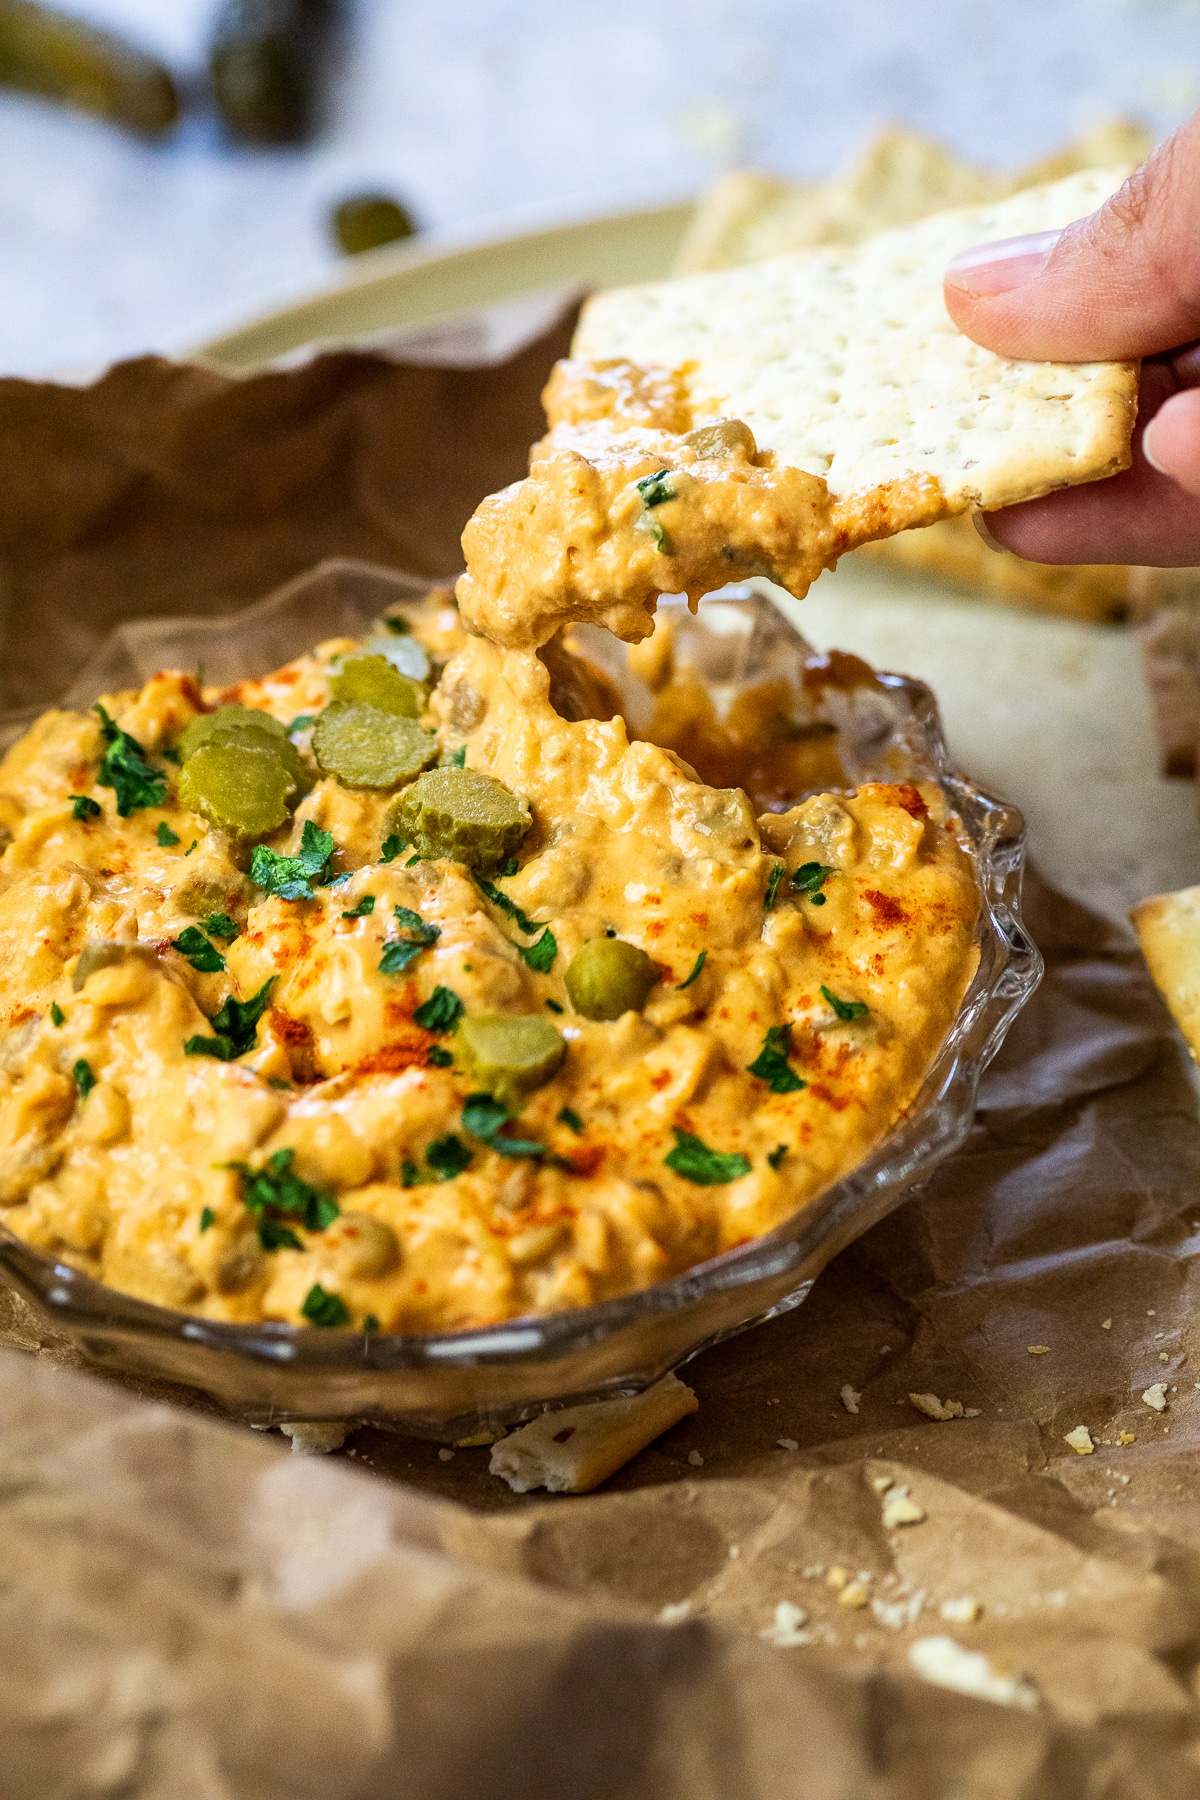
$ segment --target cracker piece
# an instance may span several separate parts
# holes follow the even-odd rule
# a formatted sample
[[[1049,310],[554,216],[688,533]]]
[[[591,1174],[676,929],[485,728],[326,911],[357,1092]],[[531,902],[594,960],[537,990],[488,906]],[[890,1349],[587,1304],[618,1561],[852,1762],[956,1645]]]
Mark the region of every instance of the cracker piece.
[[[524,1493],[543,1486],[551,1492],[582,1493],[592,1490],[683,1417],[698,1410],[699,1402],[694,1392],[672,1373],[639,1395],[550,1412],[511,1433],[492,1449],[489,1471],[503,1478],[515,1492]]]
[[[1029,563],[1009,552],[992,550],[980,537],[969,514],[962,513],[919,531],[910,531],[860,547],[858,555],[900,574],[944,580],[1031,611],[1099,623],[1113,623],[1126,617],[1130,606],[1130,572],[1124,565],[1089,565],[1067,566]]]
[[[1043,364],[1010,362],[983,350],[957,331],[945,310],[942,287],[946,262],[956,251],[983,241],[1063,226],[1097,208],[1118,185],[1112,174],[1090,172],[989,205],[948,212],[850,250],[800,253],[757,265],[598,294],[585,307],[572,350],[577,359],[681,370],[693,418],[742,418],[776,462],[822,476],[835,497],[894,495],[884,522],[849,531],[847,545],[930,520],[929,483],[940,486],[942,516],[974,507],[996,508],[1127,468],[1137,392],[1137,366],[1129,363]]]
[[[1195,886],[1143,901],[1131,911],[1130,917],[1152,976],[1189,1045],[1194,1058],[1200,1061],[1200,886]]]

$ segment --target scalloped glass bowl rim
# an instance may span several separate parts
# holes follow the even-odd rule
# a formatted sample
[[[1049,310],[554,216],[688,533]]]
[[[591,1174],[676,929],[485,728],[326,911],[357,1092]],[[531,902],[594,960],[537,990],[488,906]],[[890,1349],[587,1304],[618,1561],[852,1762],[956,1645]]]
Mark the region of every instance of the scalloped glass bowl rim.
[[[647,1322],[699,1308],[707,1299],[767,1283],[785,1288],[773,1301],[713,1330],[697,1315],[695,1338],[666,1361],[673,1368],[722,1338],[800,1303],[831,1256],[900,1203],[912,1186],[961,1143],[972,1121],[978,1080],[1041,977],[1041,959],[1019,919],[1020,882],[1024,861],[1024,822],[1020,813],[973,784],[950,765],[934,696],[924,684],[904,676],[880,675],[889,691],[905,694],[948,799],[972,838],[981,890],[978,967],[950,1032],[910,1110],[868,1157],[822,1195],[770,1232],[657,1285],[584,1308],[520,1317],[488,1327],[407,1337],[266,1323],[248,1325],[210,1320],[137,1300],[31,1250],[0,1225],[0,1272],[68,1337],[84,1333],[96,1360],[96,1338],[118,1337],[126,1344],[168,1340],[213,1354],[297,1375],[451,1369],[505,1369],[567,1358]],[[582,1393],[548,1394],[543,1402],[503,1400],[474,1409],[479,1418],[526,1416],[545,1405],[640,1389],[667,1371],[656,1365]],[[241,1416],[387,1418],[375,1404],[359,1413],[344,1394],[332,1408],[234,1405]],[[389,1416],[416,1424],[408,1408]]]

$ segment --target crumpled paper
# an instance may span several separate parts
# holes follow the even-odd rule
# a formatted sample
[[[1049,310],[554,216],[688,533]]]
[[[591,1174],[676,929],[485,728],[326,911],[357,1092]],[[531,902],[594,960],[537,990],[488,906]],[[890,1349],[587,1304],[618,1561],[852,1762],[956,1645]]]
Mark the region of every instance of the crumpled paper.
[[[1200,1129],[1187,1060],[1127,934],[1032,881],[1028,917],[1049,973],[984,1082],[972,1137],[921,1193],[832,1263],[803,1307],[699,1357],[686,1372],[702,1407],[589,1498],[517,1497],[487,1473],[488,1448],[444,1448],[380,1431],[359,1431],[336,1458],[304,1459],[206,1416],[206,1401],[68,1372],[52,1335],[10,1297],[1,1299],[0,1414],[0,1793],[8,1800],[102,1793],[148,1799],[404,1796],[404,1800],[892,1800],[1163,1800],[1200,1795],[1200,1394],[1193,1318],[1200,1233]],[[313,400],[319,364],[279,377],[255,437],[232,387],[214,405],[199,467],[220,469],[242,444],[242,491],[221,511],[207,488],[145,474],[192,428],[190,372],[140,369],[124,444],[142,445],[140,470],[86,521],[87,494],[113,493],[113,438],[68,430],[59,392],[25,384],[20,481],[28,495],[61,493],[76,522],[40,554],[9,496],[0,505],[7,588],[6,703],[47,699],[75,674],[83,642],[117,617],[178,610],[192,571],[201,612],[240,603],[295,570],[287,554],[382,554],[362,538],[305,539],[306,511],[343,462],[325,445],[312,480],[294,481],[275,432]],[[438,487],[452,433],[433,456],[410,455],[402,504],[450,543]],[[470,417],[495,371],[462,371],[458,431]],[[554,350],[545,344],[512,373],[533,396]],[[416,442],[400,405],[385,421],[394,443]],[[329,366],[326,421],[346,415]],[[11,384],[0,384],[0,426],[12,432]],[[334,359],[355,393],[356,359]],[[174,519],[183,548],[166,575]],[[1142,1398],[1162,1383],[1164,1411]]]

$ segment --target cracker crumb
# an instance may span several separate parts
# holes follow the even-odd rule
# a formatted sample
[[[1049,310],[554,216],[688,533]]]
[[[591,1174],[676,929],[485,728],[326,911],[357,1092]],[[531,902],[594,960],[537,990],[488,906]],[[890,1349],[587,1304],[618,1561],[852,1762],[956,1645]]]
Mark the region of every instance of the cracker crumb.
[[[662,1607],[657,1616],[658,1622],[664,1625],[673,1625],[681,1622],[689,1616],[691,1611],[691,1601],[685,1600],[681,1602],[667,1604]]]
[[[697,1450],[691,1450],[688,1455],[687,1460],[690,1465],[697,1468],[703,1466],[704,1462],[704,1456]]]
[[[918,1638],[908,1648],[908,1660],[923,1678],[932,1684],[998,1704],[1030,1709],[1038,1707],[1039,1697],[1036,1687],[1027,1677],[998,1671],[982,1652],[966,1651],[947,1635]]]
[[[482,1429],[454,1442],[457,1448],[468,1448],[489,1446],[499,1441],[507,1434],[503,1426]]]
[[[954,1623],[972,1623],[978,1620],[983,1610],[981,1604],[971,1596],[945,1600],[939,1608],[940,1616],[944,1621]]]
[[[849,1570],[842,1565],[835,1565],[830,1567],[826,1576],[826,1584],[832,1588],[840,1590],[847,1586],[851,1578]]]
[[[1111,1330],[1113,1322],[1111,1317],[1101,1322],[1101,1329],[1107,1331]]]
[[[298,1455],[319,1455],[331,1453],[341,1448],[351,1429],[351,1425],[333,1421],[307,1421],[303,1422],[287,1422],[280,1425],[280,1431],[291,1440],[292,1453]]]
[[[731,1559],[736,1559],[740,1557],[742,1547],[738,1544],[733,1544],[729,1546],[728,1554]]]
[[[860,1609],[868,1605],[870,1596],[866,1587],[861,1580],[855,1580],[843,1588],[838,1597],[838,1604],[851,1609]]]
[[[1141,1397],[1144,1404],[1153,1410],[1160,1413],[1166,1410],[1167,1404],[1166,1384],[1160,1382],[1151,1385],[1142,1393]]]
[[[1089,1431],[1086,1425],[1079,1425],[1065,1435],[1064,1440],[1078,1455],[1089,1455],[1094,1453],[1094,1444]]]
[[[1031,1356],[1041,1356],[1049,1353],[1051,1346],[1043,1345],[1029,1345],[1026,1352]]]
[[[802,1572],[803,1578],[808,1579],[814,1579],[819,1578],[825,1574],[825,1566],[818,1564],[812,1564],[805,1567]]]
[[[1132,1444],[1136,1441],[1135,1433],[1124,1431],[1120,1432],[1116,1441],[1119,1446],[1124,1446]]]
[[[967,1419],[974,1418],[981,1416],[981,1409],[970,1407],[964,1408],[963,1417]]]
[[[439,1461],[447,1463],[454,1458],[454,1450],[447,1448],[441,1448],[438,1452]]]
[[[801,1628],[805,1623],[807,1616],[803,1609],[788,1601],[781,1601],[776,1605],[772,1624],[760,1631],[760,1638],[778,1647],[790,1647],[807,1644],[814,1641],[811,1634],[804,1632]]]
[[[1159,1352],[1159,1361],[1166,1364],[1169,1360],[1169,1354],[1165,1352]]]
[[[799,1446],[798,1441],[790,1438],[781,1438],[776,1440],[777,1447],[792,1452],[798,1451]]]
[[[906,1597],[890,1603],[876,1597],[870,1601],[872,1613],[878,1623],[889,1629],[898,1631],[916,1622],[926,1598],[925,1589],[918,1589]]]
[[[857,1391],[849,1384],[844,1384],[840,1390],[840,1398],[843,1406],[848,1414],[855,1415],[859,1414],[859,1406],[862,1396],[861,1392]]]
[[[884,1474],[872,1477],[870,1484],[876,1493],[883,1494],[895,1484],[892,1476]]]
[[[943,1403],[934,1393],[909,1393],[908,1398],[911,1405],[919,1412],[933,1420],[946,1421],[964,1417],[964,1411],[962,1403],[956,1400],[948,1400]]]
[[[911,1497],[909,1490],[906,1486],[894,1486],[885,1494],[882,1511],[882,1525],[886,1531],[902,1526],[923,1522],[927,1516],[923,1507]]]

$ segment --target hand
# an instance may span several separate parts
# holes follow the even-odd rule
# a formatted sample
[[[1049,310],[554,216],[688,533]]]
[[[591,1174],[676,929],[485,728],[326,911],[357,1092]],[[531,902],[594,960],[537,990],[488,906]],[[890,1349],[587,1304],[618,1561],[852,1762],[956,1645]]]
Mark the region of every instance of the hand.
[[[1200,564],[1200,188],[1200,111],[1150,157],[1099,211],[1062,231],[978,246],[953,258],[946,273],[945,298],[950,315],[964,333],[991,350],[1012,358],[1065,362],[1144,358],[1131,468],[1120,475],[986,514],[987,533],[998,545],[1034,562],[1125,563],[1165,567]]]

